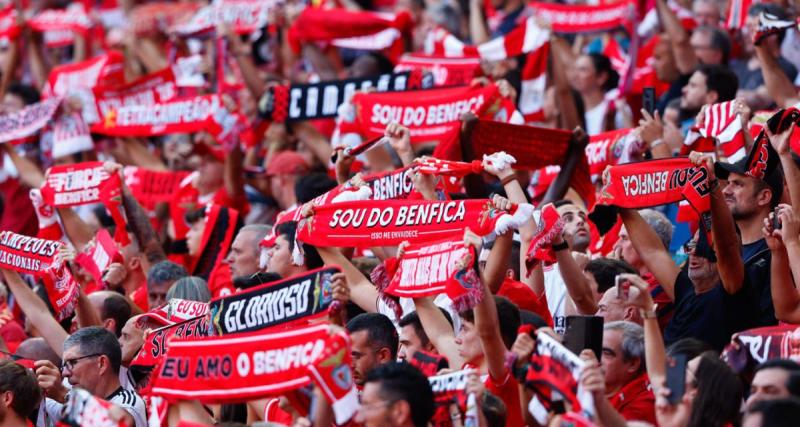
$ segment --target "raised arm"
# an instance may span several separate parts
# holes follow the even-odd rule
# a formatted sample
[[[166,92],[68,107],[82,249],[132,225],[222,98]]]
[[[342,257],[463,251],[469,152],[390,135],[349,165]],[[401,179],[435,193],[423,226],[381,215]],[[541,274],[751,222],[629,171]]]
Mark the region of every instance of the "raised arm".
[[[551,38],[551,46],[552,52],[551,57],[553,61],[552,72],[556,101],[559,113],[559,127],[566,129],[573,129],[577,127],[583,127],[583,119],[578,112],[572,88],[568,80],[566,70],[568,64],[574,63],[575,56],[565,39],[553,35]]]
[[[432,297],[421,297],[413,300],[421,323],[425,332],[438,352],[446,357],[451,367],[461,367],[465,362],[458,352],[458,346],[455,342],[456,336],[453,328],[439,308],[434,303]]]
[[[770,217],[764,220],[764,225],[762,229],[766,242],[772,253],[771,259],[770,272],[771,277],[770,284],[772,299],[776,318],[781,321],[789,323],[800,323],[800,294],[794,285],[792,276],[793,272],[790,268],[788,252],[785,243],[781,238],[782,230],[773,230],[772,223],[774,214],[770,214]],[[792,245],[797,245],[793,241]]]
[[[67,338],[68,334],[50,313],[44,301],[36,295],[32,289],[25,283],[17,272],[4,269],[0,269],[7,285],[14,296],[15,300],[31,323],[39,332],[56,354],[62,358],[63,344]]]
[[[648,225],[637,211],[633,209],[621,209],[620,214],[632,243],[647,267],[662,286],[671,300],[675,299],[674,289],[675,281],[680,271],[654,230]]]
[[[766,46],[766,42],[759,45],[755,46],[755,51],[761,66],[761,70],[766,88],[769,95],[780,108],[788,108],[800,101],[797,90],[781,68],[776,57],[771,54]]]
[[[377,312],[379,295],[377,290],[373,284],[336,248],[317,247],[319,254],[326,265],[336,265],[340,267],[345,275],[350,291],[350,299],[357,305],[367,312]]]
[[[794,160],[790,148],[790,139],[796,128],[796,124],[792,123],[789,128],[785,131],[776,135],[772,134],[769,129],[765,127],[767,135],[772,146],[778,154],[782,167],[790,198],[792,204],[800,205],[800,170]]]
[[[688,74],[692,72],[698,64],[698,60],[690,44],[690,37],[688,33],[681,24],[680,20],[668,5],[666,0],[657,0],[657,10],[662,24],[669,37],[677,68],[681,74]]]
[[[649,291],[647,282],[637,275],[633,274],[623,274],[619,276],[630,284],[629,303],[639,308],[643,320],[645,347],[645,355],[647,372],[650,382],[656,389],[663,384],[666,376],[666,353],[663,340],[655,311],[655,306]]]
[[[711,202],[712,234],[718,259],[717,266],[724,289],[729,294],[735,294],[742,288],[745,279],[744,264],[741,256],[740,245],[733,217],[725,201],[724,196],[714,173],[713,160],[712,156],[697,152],[692,152],[689,157],[696,166],[705,164],[709,175],[707,183],[711,188]]]
[[[473,44],[480,44],[489,41],[490,35],[486,23],[483,10],[483,2],[480,0],[470,0],[469,9],[469,26],[470,34]]]

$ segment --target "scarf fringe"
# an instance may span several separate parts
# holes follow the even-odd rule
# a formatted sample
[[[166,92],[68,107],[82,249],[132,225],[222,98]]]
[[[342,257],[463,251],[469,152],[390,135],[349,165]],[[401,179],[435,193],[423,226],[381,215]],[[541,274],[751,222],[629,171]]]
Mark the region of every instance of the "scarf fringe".
[[[399,264],[397,258],[388,258],[375,267],[370,274],[370,278],[372,282],[376,287],[379,293],[381,299],[394,313],[398,321],[402,316],[402,309],[399,304],[399,300],[386,292],[396,271]]]
[[[453,303],[453,307],[458,313],[472,308],[482,301],[483,297],[483,285],[478,275],[474,269],[470,268],[462,275],[459,284],[461,288],[465,293],[459,296],[451,297]]]
[[[494,231],[498,235],[503,234],[510,230],[517,230],[527,221],[531,219],[535,208],[530,204],[525,203],[517,206],[512,215],[506,215],[502,216],[497,220]]]

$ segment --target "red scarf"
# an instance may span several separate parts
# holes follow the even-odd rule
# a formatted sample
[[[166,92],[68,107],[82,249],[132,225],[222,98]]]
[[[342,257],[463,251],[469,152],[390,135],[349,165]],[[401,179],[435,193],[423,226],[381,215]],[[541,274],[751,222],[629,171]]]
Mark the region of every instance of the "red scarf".
[[[193,259],[189,270],[192,274],[204,278],[207,282],[213,271],[217,269],[224,260],[237,231],[236,226],[239,220],[239,211],[216,204],[206,205],[206,211],[204,219],[205,225],[200,245],[200,254]],[[216,289],[211,289],[212,295]]]
[[[494,209],[490,200],[473,199],[452,201],[416,201],[404,200],[344,202],[315,207],[314,215],[299,222],[297,232],[297,240],[314,246],[327,247],[351,247],[366,248],[380,246],[396,246],[405,241],[430,242],[462,233],[466,226],[479,235],[485,235],[494,231],[498,220],[510,213]]]
[[[400,258],[390,258],[383,263],[384,267],[376,270],[383,274],[372,274],[373,281],[381,292],[398,297],[414,298],[439,295],[445,292],[459,312],[471,308],[481,300],[482,294],[481,282],[473,268],[476,255],[473,247],[465,245],[458,237],[424,244],[413,244],[408,246]]]
[[[300,325],[307,325],[310,321],[326,317],[333,302],[331,287],[331,276],[341,270],[334,267],[318,269],[282,280],[261,285],[236,294],[212,300],[209,305],[213,324],[217,334],[224,335],[236,333],[254,332],[268,328],[280,326],[285,329]]]
[[[343,425],[354,416],[360,405],[357,390],[354,384],[351,366],[352,361],[349,336],[342,331],[328,337],[325,348],[319,356],[307,367],[312,380],[322,391],[326,399],[331,405],[335,415],[337,425]]]
[[[80,62],[58,66],[52,69],[48,78],[48,85],[45,90],[47,95],[65,95],[76,89],[85,88],[92,88],[96,86],[120,85],[124,83],[124,58],[121,52],[114,51]]]
[[[17,23],[17,14],[13,5],[10,5],[0,12],[0,39],[10,40],[15,40],[19,35],[23,29]]]
[[[355,123],[342,124],[342,133],[348,128],[366,138],[371,138],[384,134],[386,125],[394,121],[410,128],[412,144],[431,141],[450,142],[457,140],[461,121],[460,117],[463,112],[472,112],[479,116],[492,116],[503,106],[497,89],[493,84],[485,87],[472,87],[391,93],[356,93],[351,101],[356,110]]]
[[[703,165],[695,168],[682,192],[683,197],[694,210],[701,220],[700,224],[706,234],[709,244],[713,246],[713,241],[711,229],[711,186],[709,182],[709,172],[706,166]]]
[[[553,240],[563,232],[563,222],[557,210],[554,205],[549,203],[541,209],[541,214],[537,226],[537,231],[532,240],[526,258],[526,262],[530,271],[538,262],[544,262],[547,266],[556,262],[556,255],[552,247]]]
[[[160,307],[143,314],[139,321],[141,322],[148,320],[161,325],[171,325],[188,320],[193,319],[199,316],[205,316],[209,311],[209,304],[202,302],[174,298],[169,300],[166,304]]]
[[[117,86],[98,86],[93,89],[99,117],[105,117],[114,110],[126,106],[150,106],[174,99],[178,94],[178,89],[175,80],[175,76],[171,66],[161,70],[141,77],[133,82]]]
[[[94,241],[75,257],[75,261],[94,278],[95,282],[99,285],[103,283],[102,276],[110,264],[115,262],[122,263],[123,259],[114,241],[106,229],[102,228],[97,232]]]
[[[113,110],[105,115],[104,119],[92,126],[92,132],[114,136],[154,136],[178,133],[190,133],[202,131],[210,131],[212,126],[215,122],[215,116],[219,111],[224,110],[220,98],[216,95],[205,95],[193,97],[186,97],[164,102],[160,102],[149,105],[127,105]]]
[[[59,97],[53,97],[28,106],[17,112],[0,116],[0,143],[19,140],[30,136],[47,125],[51,120],[61,104],[62,99]]]
[[[404,11],[390,17],[375,12],[357,11],[351,11],[343,9],[326,9],[307,7],[294,21],[288,32],[288,42],[295,53],[300,54],[302,44],[318,41],[325,41],[329,42],[346,40],[344,44],[360,43],[363,50],[380,50],[388,48],[400,40],[400,35],[410,33],[412,23],[412,19],[409,13]]]
[[[479,57],[483,60],[490,61],[496,61],[535,51],[548,42],[550,36],[550,32],[539,27],[535,18],[530,17],[508,34],[478,45],[466,45],[443,28],[439,28],[430,33],[425,44],[425,51],[429,54],[451,57]]]
[[[276,2],[257,0],[220,0],[198,10],[191,19],[172,28],[173,32],[184,37],[212,32],[220,25],[230,26],[235,33],[240,35],[249,34],[259,30],[266,26],[268,22],[268,14],[272,8],[276,7]]]
[[[170,342],[163,362],[154,373],[152,393],[170,400],[196,400],[202,403],[232,403],[257,399],[286,392],[309,384],[311,380],[306,369],[324,350],[328,336],[328,324],[280,332],[264,332],[217,338],[177,339]]]
[[[79,113],[72,113],[68,114],[60,114],[53,124],[52,153],[52,158],[58,158],[85,151],[93,151],[94,147],[94,142],[92,138],[88,127]]]
[[[109,174],[105,170],[102,162],[83,162],[83,163],[55,166],[49,169],[47,173],[47,180],[40,189],[45,203],[55,208],[76,206],[100,202],[105,205],[116,225],[114,239],[124,247],[131,242],[125,229],[126,223],[122,207],[121,192],[121,180],[118,174]]]
[[[145,335],[142,347],[131,362],[131,366],[154,366],[161,362],[166,354],[169,346],[170,340],[174,337],[180,339],[184,338],[188,339],[195,338],[199,338],[208,336],[209,326],[208,317],[204,316],[199,316],[174,324],[169,325],[150,331]]]
[[[631,161],[630,153],[640,142],[638,138],[633,131],[633,127],[605,132],[590,137],[590,139],[585,149],[592,181],[596,182],[601,176],[606,167],[610,165],[616,165],[620,163],[627,163]]]
[[[550,23],[554,32],[561,33],[588,33],[612,30],[621,27],[628,27],[632,25],[636,6],[634,2],[629,0],[616,3],[595,6],[581,5],[570,5],[540,2],[536,2],[529,4],[535,12],[536,16]]]
[[[695,169],[687,157],[664,159],[630,163],[609,167],[603,174],[603,187],[600,193],[599,205],[611,205],[626,208],[644,208],[677,202],[682,199],[683,189]]]
[[[797,359],[800,354],[800,342],[795,335],[799,325],[783,325],[757,328],[739,332],[733,340],[738,345],[729,344],[722,353],[721,357],[737,373],[741,372],[748,367],[753,367],[766,361],[776,359]]]
[[[94,396],[86,390],[76,387],[69,392],[67,401],[64,406],[61,419],[55,424],[59,427],[74,427],[83,426],[106,427],[128,427],[124,421],[114,421],[114,417],[111,413],[112,403]]]
[[[434,86],[464,86],[470,84],[474,78],[480,76],[482,72],[479,58],[452,58],[442,55],[432,55],[416,53],[407,53],[402,56],[399,61],[394,70],[395,72],[410,71],[417,71],[425,73],[429,73],[433,76]]]
[[[60,321],[68,317],[73,313],[79,290],[79,286],[72,276],[66,265],[57,259],[57,253],[61,246],[62,242],[36,238],[17,234],[10,231],[0,231],[0,265],[4,268],[22,273],[36,275],[42,278],[50,303],[56,313],[55,317]]]
[[[135,199],[146,209],[150,211],[154,211],[156,203],[163,203],[170,202],[178,190],[182,181],[189,175],[189,172],[183,171],[162,171],[150,170],[138,167],[129,166],[124,168],[123,174],[125,182]]]
[[[202,6],[198,3],[176,3],[158,2],[138,5],[131,10],[130,17],[130,23],[135,34],[138,35],[152,35],[155,33],[165,33],[174,25],[180,22],[184,22],[192,16],[194,12]]]
[[[467,386],[468,376],[472,370],[466,369],[440,375],[429,376],[429,382],[433,391],[435,410],[432,422],[434,426],[448,426],[452,425],[449,415],[450,404],[456,403],[462,412],[466,409],[467,403],[466,384]]]
[[[541,122],[545,120],[544,107],[545,94],[547,87],[547,72],[550,46],[547,42],[541,47],[529,53],[528,54],[521,75],[522,80],[517,105],[519,110],[523,115],[527,123],[534,122]]]
[[[32,30],[40,32],[56,32],[67,31],[74,32],[86,35],[92,26],[92,20],[87,14],[81,3],[72,3],[65,9],[50,9],[44,10],[38,13],[27,22]]]

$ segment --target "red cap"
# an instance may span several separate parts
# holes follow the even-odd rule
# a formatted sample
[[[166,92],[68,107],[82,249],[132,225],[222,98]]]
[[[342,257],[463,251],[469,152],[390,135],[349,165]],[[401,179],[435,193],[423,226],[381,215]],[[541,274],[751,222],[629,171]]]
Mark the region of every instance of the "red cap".
[[[274,156],[266,170],[266,175],[271,176],[289,174],[303,174],[309,171],[309,167],[305,160],[301,155],[294,151],[282,151]]]
[[[530,311],[537,312],[538,300],[533,290],[523,283],[506,277],[496,295],[507,298],[521,309]]]

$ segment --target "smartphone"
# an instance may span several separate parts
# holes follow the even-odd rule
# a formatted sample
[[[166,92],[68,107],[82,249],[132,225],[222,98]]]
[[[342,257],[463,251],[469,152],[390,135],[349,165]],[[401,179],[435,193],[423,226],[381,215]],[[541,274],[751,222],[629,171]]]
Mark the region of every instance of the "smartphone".
[[[685,391],[685,384],[687,360],[686,354],[677,354],[667,360],[666,373],[666,387],[670,390],[671,394],[668,398],[669,403],[675,405],[681,400]]]
[[[603,331],[604,319],[600,316],[566,316],[566,329],[564,335],[564,346],[577,355],[584,349],[589,349],[593,351],[598,361],[601,360],[603,336]]]
[[[776,230],[781,229],[782,225],[780,220],[778,207],[776,207],[773,211],[772,225],[774,230]]]
[[[618,298],[623,301],[627,301],[629,296],[630,282],[618,275],[615,278],[615,284]]]
[[[645,87],[643,90],[642,107],[646,112],[652,116],[655,110],[656,98],[655,91],[654,87]]]

